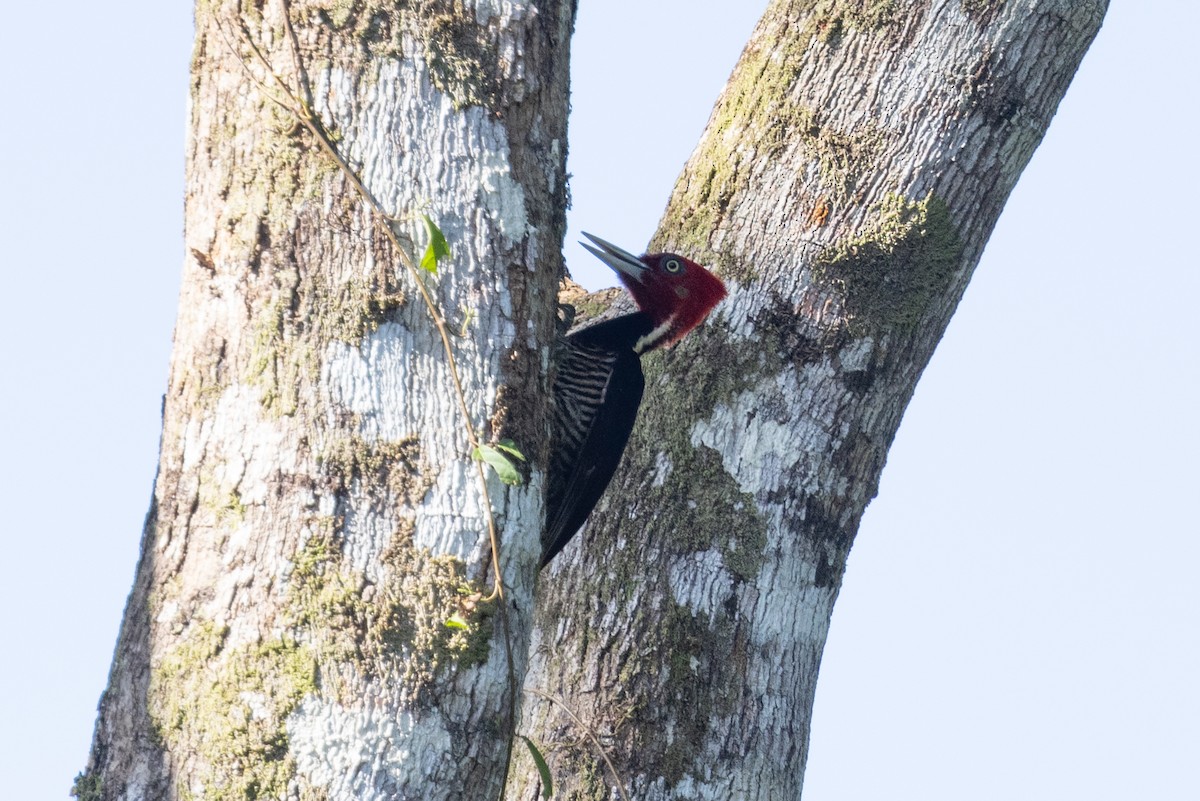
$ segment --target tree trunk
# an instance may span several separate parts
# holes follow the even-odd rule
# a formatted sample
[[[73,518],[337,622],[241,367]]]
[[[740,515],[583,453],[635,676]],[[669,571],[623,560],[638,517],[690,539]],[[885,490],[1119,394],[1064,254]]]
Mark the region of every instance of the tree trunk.
[[[609,798],[616,780],[635,798],[783,799],[800,797],[818,667],[846,558],[908,400],[970,277],[1004,203],[1038,143],[1104,15],[1106,0],[867,3],[835,0],[775,0],[760,21],[671,197],[652,249],[676,250],[714,266],[731,283],[731,296],[706,324],[670,352],[646,358],[647,393],[624,464],[584,532],[541,577],[521,726],[550,758],[557,798]],[[510,784],[510,798],[535,798],[538,776],[527,769]],[[592,736],[605,745],[618,779],[599,761]]]
[[[382,2],[205,0],[197,4],[188,140],[184,278],[163,425],[160,465],[138,566],[85,774],[75,784],[82,798],[489,798],[500,793],[512,736],[512,705],[524,668],[542,505],[548,363],[564,229],[568,46],[574,2]],[[422,277],[447,325],[470,420],[462,421],[439,332],[379,218],[296,113],[307,87],[328,136],[385,211],[400,215],[400,231],[424,244],[423,211],[441,227],[452,247],[437,276]],[[530,449],[529,483],[510,489],[491,476],[483,496],[468,429],[484,443],[505,435]],[[487,598],[495,582],[485,509],[491,504],[504,537],[505,606]]]

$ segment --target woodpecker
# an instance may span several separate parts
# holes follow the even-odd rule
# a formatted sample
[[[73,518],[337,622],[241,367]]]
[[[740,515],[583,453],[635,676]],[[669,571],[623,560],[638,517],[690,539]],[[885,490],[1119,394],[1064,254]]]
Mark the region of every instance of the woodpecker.
[[[644,383],[640,355],[675,343],[696,327],[727,294],[724,284],[700,265],[673,253],[646,254],[639,258],[587,232],[583,233],[593,244],[579,243],[615,271],[637,305],[638,311],[587,327],[566,337],[557,354],[557,373],[553,389],[552,448],[548,472],[547,515],[540,566],[544,567],[571,539],[584,522],[607,487],[625,450],[642,398]]]

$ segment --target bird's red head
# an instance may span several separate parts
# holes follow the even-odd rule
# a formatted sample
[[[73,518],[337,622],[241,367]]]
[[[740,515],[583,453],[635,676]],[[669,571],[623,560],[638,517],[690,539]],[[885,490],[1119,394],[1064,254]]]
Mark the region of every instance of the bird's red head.
[[[670,253],[648,254],[638,257],[584,231],[584,235],[596,245],[580,244],[613,269],[632,296],[640,311],[650,316],[655,328],[638,343],[637,352],[643,352],[675,343],[703,321],[710,312],[727,294],[723,282],[700,265],[682,256]]]

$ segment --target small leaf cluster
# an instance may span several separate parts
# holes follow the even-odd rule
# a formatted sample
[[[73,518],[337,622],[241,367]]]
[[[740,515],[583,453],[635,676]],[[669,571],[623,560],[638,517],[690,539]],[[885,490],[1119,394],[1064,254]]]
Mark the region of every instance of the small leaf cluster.
[[[422,218],[425,224],[429,237],[429,241],[420,262],[421,267],[431,273],[436,274],[440,260],[451,258],[451,252],[447,240],[440,229],[427,214],[423,214]]]
[[[493,445],[481,444],[473,450],[472,457],[478,461],[482,461],[494,469],[502,482],[508,485],[515,486],[522,484],[524,479],[509,455],[523,462],[527,459],[511,439],[502,439]]]

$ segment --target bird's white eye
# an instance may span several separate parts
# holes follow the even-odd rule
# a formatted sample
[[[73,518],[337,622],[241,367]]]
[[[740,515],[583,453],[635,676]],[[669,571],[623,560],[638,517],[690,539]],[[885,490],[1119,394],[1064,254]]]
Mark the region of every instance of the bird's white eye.
[[[663,268],[670,273],[677,273],[681,271],[682,265],[679,259],[675,258],[666,258],[663,263]]]

